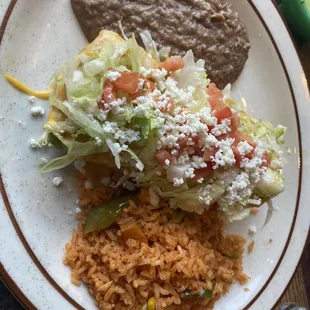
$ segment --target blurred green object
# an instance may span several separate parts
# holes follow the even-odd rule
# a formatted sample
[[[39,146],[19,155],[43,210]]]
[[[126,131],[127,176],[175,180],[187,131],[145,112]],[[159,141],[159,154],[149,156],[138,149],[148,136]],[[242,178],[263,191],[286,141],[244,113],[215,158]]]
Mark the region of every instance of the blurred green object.
[[[279,6],[281,11],[297,40],[305,42],[310,42],[310,0],[282,0]]]

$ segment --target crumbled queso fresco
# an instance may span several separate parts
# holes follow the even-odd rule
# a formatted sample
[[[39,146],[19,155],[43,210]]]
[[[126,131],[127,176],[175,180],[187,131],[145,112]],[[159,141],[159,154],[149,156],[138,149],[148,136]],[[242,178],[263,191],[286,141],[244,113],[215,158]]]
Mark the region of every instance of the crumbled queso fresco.
[[[236,161],[233,148],[237,149],[241,157],[239,164],[241,169],[232,181],[225,194],[222,198],[229,206],[251,195],[253,189],[266,169],[263,165],[263,158],[264,150],[258,144],[255,148],[246,141],[242,141],[236,144],[233,136],[224,138],[232,132],[232,126],[230,117],[219,120],[214,116],[210,107],[205,106],[191,113],[191,108],[199,104],[194,98],[195,87],[190,86],[179,88],[176,80],[168,76],[168,72],[163,69],[146,69],[141,67],[138,87],[141,89],[147,85],[142,78],[152,79],[156,84],[155,89],[132,100],[133,112],[136,117],[152,118],[153,125],[158,128],[157,150],[169,150],[170,158],[165,158],[162,165],[166,169],[168,181],[172,183],[174,187],[187,187],[187,180],[195,180],[198,184],[204,182],[204,176],[196,176],[196,172],[200,169],[207,169],[211,166],[214,171],[223,168],[228,169],[235,166]],[[107,143],[115,152],[119,153],[123,151],[127,152],[131,143],[137,142],[142,138],[139,126],[128,128],[114,121],[107,121],[107,115],[110,110],[114,116],[120,115],[125,112],[126,98],[122,97],[108,103],[102,100],[103,109],[91,111],[89,118],[104,121],[103,132],[113,136],[113,142],[107,139]],[[124,178],[123,186],[133,188],[132,183],[127,180],[131,178],[135,183],[139,183],[139,179],[143,176],[143,165],[136,164],[137,171],[133,171]],[[199,200],[208,205],[212,203],[208,192],[211,188],[207,185]],[[112,82],[120,78],[120,73],[116,71],[108,71],[104,77]],[[213,150],[207,161],[204,156],[205,150]],[[96,137],[96,145],[100,146],[102,142],[100,137]],[[81,165],[76,163],[78,169],[81,170]],[[252,152],[252,157],[246,156]],[[161,175],[161,171],[156,174]]]
[[[43,116],[45,114],[45,110],[41,107],[37,106],[33,107],[31,109],[31,114],[34,116]]]
[[[63,182],[63,178],[61,177],[54,177],[52,181],[53,185],[57,187],[61,185]]]
[[[133,36],[124,40],[119,35],[102,30],[95,41],[60,67],[51,80],[49,101],[51,108],[47,121],[44,126],[45,132],[39,140],[31,140],[30,145],[35,148],[46,146],[62,147],[63,154],[47,163],[38,172],[56,171],[72,164],[85,177],[84,190],[95,190],[99,182],[120,192],[122,187],[130,191],[141,188],[149,188],[152,203],[157,204],[163,197],[171,208],[179,208],[185,211],[201,213],[211,205],[215,204],[226,213],[231,221],[249,216],[251,207],[259,207],[264,201],[277,195],[284,190],[283,159],[280,144],[284,143],[285,128],[281,125],[274,127],[270,122],[252,118],[246,112],[244,101],[236,102],[230,98],[230,84],[221,91],[207,77],[204,60],[200,59],[196,62],[192,51],[186,52],[185,57],[169,56],[162,61],[163,55],[155,49],[155,43],[150,43],[150,34],[144,37],[145,50],[138,45]],[[44,115],[44,109],[33,105],[30,112],[35,116]],[[58,187],[63,181],[61,177],[54,177],[53,184]],[[96,172],[96,183],[92,178],[90,170]]]

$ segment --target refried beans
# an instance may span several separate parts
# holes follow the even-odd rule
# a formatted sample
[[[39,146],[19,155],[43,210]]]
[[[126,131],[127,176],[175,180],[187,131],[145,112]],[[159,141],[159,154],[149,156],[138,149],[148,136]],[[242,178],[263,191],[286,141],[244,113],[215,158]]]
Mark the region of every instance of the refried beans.
[[[170,55],[184,55],[186,51],[193,50],[195,57],[204,59],[206,62],[205,67],[209,78],[221,88],[225,87],[227,83],[233,83],[241,73],[248,56],[250,45],[246,29],[244,25],[230,3],[225,0],[120,0],[72,0],[72,6],[76,16],[88,40],[93,41],[100,30],[105,29],[120,32],[118,21],[121,21],[125,34],[129,36],[134,33],[139,44],[142,44],[139,34],[142,30],[149,30],[158,48],[167,46],[171,48]]]

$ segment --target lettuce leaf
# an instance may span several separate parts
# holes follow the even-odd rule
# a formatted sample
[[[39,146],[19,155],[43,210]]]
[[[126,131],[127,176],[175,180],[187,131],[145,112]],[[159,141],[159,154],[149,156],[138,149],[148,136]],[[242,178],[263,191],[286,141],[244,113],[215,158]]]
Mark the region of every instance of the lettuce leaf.
[[[207,86],[209,83],[204,67],[205,63],[204,61],[200,59],[195,63],[194,55],[192,51],[193,50],[189,50],[183,58],[184,63],[184,67],[177,72],[176,72],[174,76],[175,78],[178,82],[178,87],[181,88],[185,88],[190,85],[193,86],[198,86],[200,85]]]
[[[96,144],[96,141],[78,142],[69,138],[64,137],[59,134],[55,134],[54,138],[58,139],[67,150],[67,154],[58,158],[54,159],[48,163],[42,168],[38,172],[42,173],[43,172],[47,172],[63,168],[69,165],[78,158],[84,157],[88,155],[107,152],[108,150],[107,146],[104,144],[100,146]]]

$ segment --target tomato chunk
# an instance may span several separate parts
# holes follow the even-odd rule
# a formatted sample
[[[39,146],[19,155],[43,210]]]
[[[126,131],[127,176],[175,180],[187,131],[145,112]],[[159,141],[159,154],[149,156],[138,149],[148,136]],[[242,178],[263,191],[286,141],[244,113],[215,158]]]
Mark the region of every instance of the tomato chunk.
[[[211,163],[209,163],[207,167],[198,169],[195,169],[195,177],[191,180],[195,182],[200,179],[206,177],[210,175],[214,170]]]
[[[210,105],[212,110],[216,110],[216,109],[224,107],[223,106],[223,101],[221,99],[214,97],[209,97],[208,101]]]
[[[231,146],[232,152],[233,150],[234,157],[236,161],[236,165],[239,166],[241,162],[242,158],[242,156],[237,148],[237,146],[238,145],[234,144]]]
[[[147,79],[146,78],[143,87],[144,88],[139,90],[135,93],[130,95],[133,100],[141,96],[145,96],[148,93],[152,92],[156,88],[156,84],[151,81]],[[145,85],[148,88],[146,89],[145,90]]]
[[[215,83],[210,83],[207,90],[207,94],[211,97],[221,99],[223,99],[223,95],[221,91],[221,90],[216,87]]]
[[[123,72],[119,78],[118,77],[114,83],[113,83],[116,88],[125,92],[131,95],[136,93],[138,90],[139,77],[138,73],[132,72]]]
[[[179,56],[174,56],[167,58],[165,61],[160,63],[159,67],[160,69],[164,69],[169,72],[170,71],[175,71],[183,68],[184,67],[184,63],[183,59]]]
[[[165,161],[168,160],[169,160],[170,164],[173,160],[173,156],[166,150],[162,149],[163,150],[158,150],[155,155],[158,160],[162,166],[165,166],[166,165]]]
[[[221,106],[223,107],[218,107],[213,110],[213,117],[214,115],[217,119],[219,124],[223,119],[224,119],[228,118],[232,116],[232,112],[230,108],[227,106]]]
[[[102,100],[106,103],[110,103],[116,100],[116,95],[113,89],[113,84],[109,81],[108,80],[105,84],[102,95],[101,100]]]
[[[218,120],[218,122],[226,118],[230,118],[232,116],[232,112],[230,108],[223,102],[223,96],[222,92],[218,89],[214,83],[210,83],[207,92],[209,96],[208,100],[212,110],[213,114]]]

